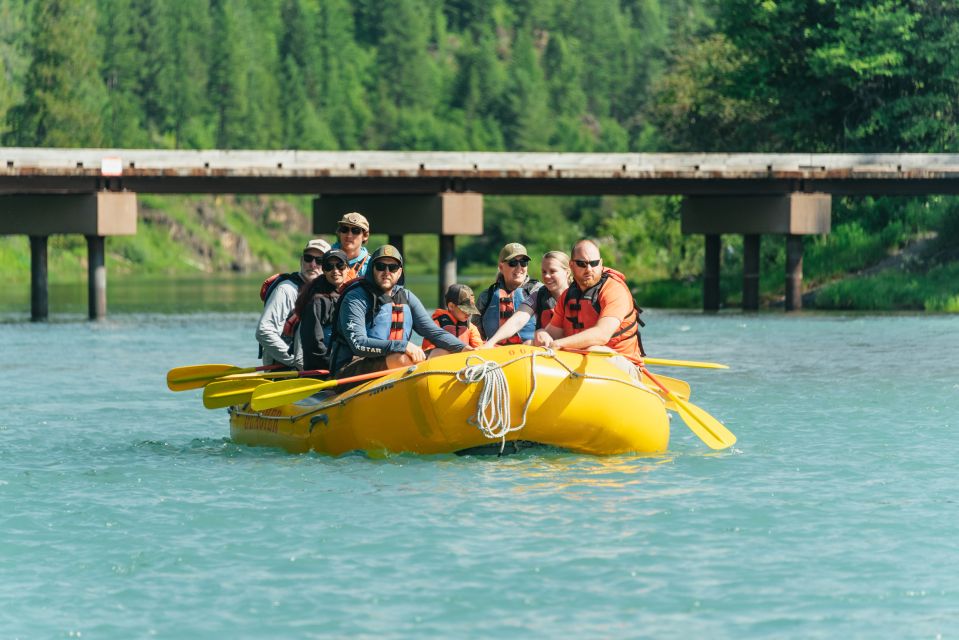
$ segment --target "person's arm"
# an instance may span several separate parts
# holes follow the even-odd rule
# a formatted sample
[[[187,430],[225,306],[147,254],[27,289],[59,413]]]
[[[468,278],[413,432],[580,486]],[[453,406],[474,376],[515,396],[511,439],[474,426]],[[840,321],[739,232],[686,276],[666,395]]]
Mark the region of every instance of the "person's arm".
[[[330,297],[318,296],[314,298],[312,309],[314,316],[313,333],[315,342],[312,360],[316,362],[328,361],[329,357],[330,347],[324,339],[324,327],[328,326],[332,313],[332,309],[334,302]]]
[[[533,343],[535,346],[552,347],[556,340],[563,337],[563,328],[550,324],[545,327],[537,331],[534,335]]]
[[[483,346],[487,348],[494,346],[499,342],[512,336],[519,332],[529,321],[532,316],[528,306],[524,304],[509,318],[502,324],[492,336],[488,338]]]
[[[555,342],[554,346],[577,349],[583,349],[595,346],[603,346],[608,343],[625,318],[632,309],[633,304],[631,295],[625,285],[610,280],[599,293],[600,317],[595,326],[586,329],[582,332],[561,338]]]
[[[357,288],[346,293],[341,305],[337,328],[353,354],[360,357],[382,357],[392,353],[404,353],[406,346],[407,340],[385,340],[373,338],[367,335],[366,320],[366,314],[368,306],[367,293],[361,288]]]
[[[475,348],[480,348],[483,344],[483,340],[476,326],[470,323],[468,328],[468,332],[469,346]]]
[[[282,337],[282,330],[288,314],[294,307],[298,291],[296,286],[291,283],[284,282],[277,286],[268,299],[257,325],[255,336],[258,343],[262,346],[264,355],[264,363],[268,365],[267,358],[272,362],[281,363],[286,366],[295,367],[295,358],[290,352],[290,346]]]
[[[569,336],[561,337],[553,341],[552,346],[558,348],[585,349],[594,346],[599,346],[607,344],[621,323],[621,321],[612,316],[605,316],[600,318],[595,326],[578,333]]]
[[[413,327],[415,331],[438,347],[450,352],[458,352],[466,349],[467,345],[451,333],[439,327],[433,320],[420,301],[411,292],[409,296],[409,304],[412,315]]]

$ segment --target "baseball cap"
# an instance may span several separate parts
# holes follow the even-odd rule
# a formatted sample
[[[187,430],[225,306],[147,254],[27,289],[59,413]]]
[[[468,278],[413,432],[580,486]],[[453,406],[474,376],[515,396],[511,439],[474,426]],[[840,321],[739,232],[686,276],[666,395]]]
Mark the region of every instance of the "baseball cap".
[[[458,307],[461,311],[469,315],[478,315],[479,311],[475,305],[475,300],[474,293],[469,286],[461,284],[453,284],[447,290],[445,296],[445,301],[453,304]]]
[[[320,252],[320,254],[324,254],[329,251],[331,247],[330,243],[323,239],[317,238],[309,241],[306,245],[303,250],[304,254],[308,249],[314,249]]]
[[[499,262],[505,262],[514,258],[522,256],[529,259],[529,256],[525,247],[525,246],[519,243],[507,243],[502,249],[499,254]]]
[[[349,265],[349,260],[345,252],[339,249],[333,249],[328,251],[323,255],[321,260],[321,264],[324,264],[334,258],[341,260],[345,264]]]
[[[371,264],[382,258],[394,258],[403,266],[404,262],[401,253],[395,246],[387,244],[376,249],[371,256]]]
[[[370,231],[370,226],[366,217],[357,212],[350,212],[343,215],[341,219],[336,223],[339,225],[347,225],[359,227],[368,232]]]

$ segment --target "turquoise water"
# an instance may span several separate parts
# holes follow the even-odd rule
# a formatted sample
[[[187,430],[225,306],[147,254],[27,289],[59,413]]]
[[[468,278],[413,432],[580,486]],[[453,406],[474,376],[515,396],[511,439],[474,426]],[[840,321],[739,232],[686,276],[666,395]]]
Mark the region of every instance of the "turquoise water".
[[[571,454],[530,452],[502,458],[396,456],[378,461],[354,454],[336,459],[235,446],[229,442],[226,412],[203,409],[197,392],[169,393],[164,374],[173,366],[208,362],[253,363],[253,315],[115,315],[107,322],[0,323],[0,379],[7,402],[0,423],[0,632],[2,638],[259,637],[707,637],[886,638],[955,636],[959,628],[959,564],[956,451],[959,398],[959,317],[671,314],[651,311],[645,336],[651,356],[728,362],[731,371],[660,369],[692,383],[693,401],[727,423],[740,439],[732,451],[710,452],[675,418],[669,453],[661,456],[596,458]]]

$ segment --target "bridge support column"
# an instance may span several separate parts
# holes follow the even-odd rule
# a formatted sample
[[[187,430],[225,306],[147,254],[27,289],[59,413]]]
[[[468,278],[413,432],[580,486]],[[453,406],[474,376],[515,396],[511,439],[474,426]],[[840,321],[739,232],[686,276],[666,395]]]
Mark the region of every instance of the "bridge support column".
[[[105,237],[96,235],[86,235],[88,250],[88,308],[90,320],[100,320],[105,318],[107,313],[107,296],[105,254]]]
[[[682,232],[686,234],[701,233],[707,236],[706,253],[707,264],[704,274],[704,309],[710,309],[712,301],[707,284],[713,276],[712,264],[718,264],[718,259],[712,256],[714,251],[718,254],[718,241],[708,239],[726,233],[736,233],[744,235],[743,310],[757,310],[759,305],[759,276],[760,234],[787,235],[787,279],[792,279],[792,285],[787,281],[787,310],[801,307],[801,281],[802,235],[828,234],[831,226],[831,196],[825,193],[797,193],[776,195],[719,195],[689,196],[683,199],[681,219]],[[712,249],[709,242],[717,242]]]
[[[451,235],[440,235],[439,266],[438,307],[444,307],[443,302],[446,291],[451,285],[456,283],[457,279],[457,263],[455,251],[455,236]]]
[[[705,260],[703,278],[703,311],[718,311],[720,307],[720,266],[721,234],[706,234],[704,238],[705,242]]]
[[[742,309],[746,311],[755,311],[759,310],[760,278],[760,250],[761,234],[744,234],[743,239],[743,278]]]
[[[392,245],[398,249],[405,259],[404,240],[404,236],[401,234],[389,234],[388,237],[388,243]]]
[[[802,309],[803,252],[803,239],[801,235],[790,234],[786,236],[786,271],[785,294],[785,311],[794,311]]]
[[[48,236],[44,235],[29,235],[31,254],[31,321],[36,322],[48,320]]]

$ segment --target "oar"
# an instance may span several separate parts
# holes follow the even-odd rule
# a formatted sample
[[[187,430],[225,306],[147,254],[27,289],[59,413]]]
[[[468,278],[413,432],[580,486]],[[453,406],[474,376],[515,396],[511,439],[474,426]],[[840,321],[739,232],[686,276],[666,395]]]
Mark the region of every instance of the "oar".
[[[727,365],[707,362],[691,361],[655,358],[643,357],[645,364],[664,366],[674,366],[695,368],[728,369]],[[575,353],[592,355],[609,356],[622,355],[615,351],[606,347],[598,350],[586,349],[579,349],[562,347],[561,350]]]
[[[306,378],[312,376],[325,375],[330,372],[323,370],[308,370],[306,371],[287,371],[261,376],[238,376],[234,378],[229,377],[209,383],[204,389],[203,398],[204,406],[209,409],[214,409],[243,404],[249,402],[253,391],[260,386],[272,382],[271,377],[280,376],[286,378]]]
[[[643,359],[646,365],[672,366],[696,368],[719,369],[726,369],[730,368],[726,365],[716,363],[667,359],[644,357]]]
[[[689,384],[682,380],[658,374],[656,379],[660,382],[674,394],[683,400],[689,400],[691,393],[691,389]],[[659,387],[654,386],[652,379],[646,376],[643,382],[650,386],[654,392],[664,395]],[[678,406],[666,395],[666,408],[676,411]]]
[[[250,396],[257,387],[271,383],[269,379],[261,377],[249,377],[251,378],[214,381],[208,384],[203,390],[203,404],[208,409],[214,409],[243,404],[249,402]]]
[[[172,368],[167,375],[167,386],[172,391],[182,391],[204,387],[208,382],[227,375],[251,373],[261,371],[268,371],[283,368],[283,365],[271,365],[243,368],[227,364],[202,364]]]
[[[343,384],[379,378],[394,372],[405,370],[409,367],[400,367],[334,380],[321,381],[299,380],[287,380],[273,383],[256,388],[253,392],[250,401],[251,410],[258,411],[273,408],[300,400],[308,397],[319,391]]]
[[[715,418],[699,407],[682,399],[673,393],[645,368],[641,367],[642,372],[646,376],[664,391],[669,399],[673,401],[676,406],[675,410],[690,429],[708,446],[713,449],[724,449],[736,443],[736,437]]]

